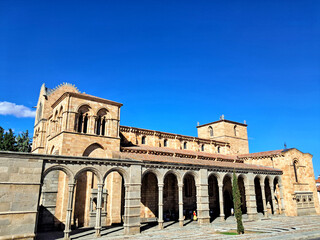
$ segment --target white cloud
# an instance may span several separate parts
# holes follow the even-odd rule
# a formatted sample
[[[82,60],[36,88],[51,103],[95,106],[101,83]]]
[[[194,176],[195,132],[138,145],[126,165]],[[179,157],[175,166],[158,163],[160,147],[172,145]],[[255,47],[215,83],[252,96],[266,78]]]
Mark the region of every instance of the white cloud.
[[[22,105],[17,105],[14,103],[3,101],[4,102],[0,102],[0,115],[12,115],[16,117],[35,117],[35,115],[36,111],[34,111],[27,107]]]

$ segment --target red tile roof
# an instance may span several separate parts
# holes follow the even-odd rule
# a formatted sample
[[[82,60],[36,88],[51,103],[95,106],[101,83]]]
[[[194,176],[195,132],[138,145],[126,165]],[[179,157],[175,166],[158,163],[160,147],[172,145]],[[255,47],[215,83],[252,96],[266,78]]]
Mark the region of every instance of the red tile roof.
[[[261,157],[270,156],[279,155],[285,151],[287,150],[281,149],[280,150],[266,151],[262,152],[258,152],[254,153],[244,154],[238,155],[238,158],[242,158],[255,157]]]
[[[195,165],[224,168],[254,170],[272,171],[281,173],[282,171],[278,169],[262,166],[250,164],[246,164],[241,162],[235,162],[237,157],[218,154],[214,154],[184,150],[165,148],[145,146],[134,146],[130,147],[121,147],[122,152],[114,152],[114,157],[132,159],[139,160],[147,162],[159,162],[173,164],[178,164]],[[207,156],[211,158],[223,159],[227,161],[221,161],[209,160],[201,158],[201,156],[203,157]],[[174,158],[174,154],[182,154],[179,156]]]
[[[122,151],[150,151],[176,154],[186,155],[195,156],[193,157],[200,156],[210,158],[215,158],[231,160],[236,160],[237,158],[236,156],[220,154],[211,153],[196,151],[188,150],[176,149],[165,147],[155,147],[144,145],[135,145],[137,146],[125,147],[121,147]]]

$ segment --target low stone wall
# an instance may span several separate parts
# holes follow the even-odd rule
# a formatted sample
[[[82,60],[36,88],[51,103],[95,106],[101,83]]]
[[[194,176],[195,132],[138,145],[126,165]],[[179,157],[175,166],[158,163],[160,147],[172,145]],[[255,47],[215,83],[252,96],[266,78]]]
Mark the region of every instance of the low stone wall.
[[[42,167],[42,163],[43,161],[28,154],[23,154],[8,152],[0,152],[0,239],[33,239],[35,236],[37,217],[37,208],[39,196]]]

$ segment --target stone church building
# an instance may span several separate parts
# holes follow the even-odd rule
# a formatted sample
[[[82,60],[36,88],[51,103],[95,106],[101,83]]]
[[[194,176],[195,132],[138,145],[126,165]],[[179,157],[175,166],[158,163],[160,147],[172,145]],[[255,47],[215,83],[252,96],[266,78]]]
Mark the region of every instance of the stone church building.
[[[0,221],[10,219],[10,224],[24,224],[17,215],[23,216],[29,220],[23,232],[14,234],[27,238],[34,237],[38,231],[64,230],[65,238],[69,239],[72,229],[83,227],[94,227],[99,237],[102,227],[117,224],[123,224],[125,234],[134,234],[140,232],[140,224],[146,222],[157,222],[161,230],[165,221],[178,221],[182,228],[185,219],[190,219],[194,210],[197,214],[199,224],[206,224],[212,221],[223,221],[231,216],[233,207],[232,184],[232,173],[237,175],[241,196],[243,217],[252,220],[272,217],[280,214],[290,216],[319,214],[319,203],[314,178],[312,155],[293,148],[254,153],[249,153],[247,129],[247,124],[223,119],[197,126],[198,137],[190,136],[120,125],[120,103],[81,93],[74,85],[63,84],[54,89],[50,89],[43,85],[40,91],[35,121],[32,154],[0,152],[1,189],[3,185],[12,196],[10,207],[0,202],[0,214]],[[4,236],[14,236],[9,225],[0,226]],[[17,191],[24,199],[25,205],[14,204]],[[23,188],[31,194],[23,193]]]

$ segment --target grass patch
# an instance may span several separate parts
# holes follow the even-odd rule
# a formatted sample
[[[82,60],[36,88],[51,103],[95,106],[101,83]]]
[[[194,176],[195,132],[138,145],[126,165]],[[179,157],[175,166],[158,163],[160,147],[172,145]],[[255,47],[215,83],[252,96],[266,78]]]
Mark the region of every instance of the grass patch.
[[[227,235],[239,235],[235,232],[220,232],[220,234]]]

